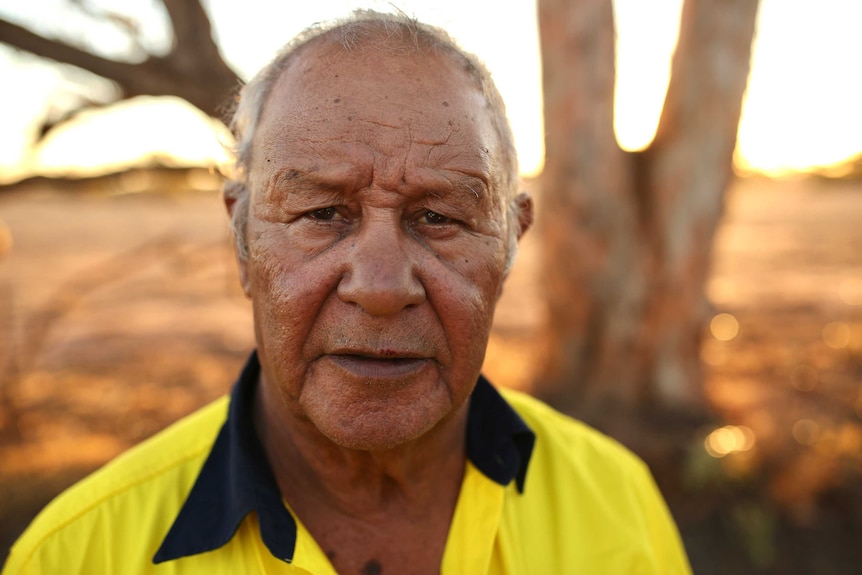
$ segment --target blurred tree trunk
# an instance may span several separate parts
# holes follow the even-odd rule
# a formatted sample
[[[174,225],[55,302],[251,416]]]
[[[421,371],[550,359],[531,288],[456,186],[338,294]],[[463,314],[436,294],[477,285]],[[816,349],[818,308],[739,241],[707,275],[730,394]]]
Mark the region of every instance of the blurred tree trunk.
[[[62,41],[42,36],[16,24],[0,19],[0,42],[27,52],[62,63],[76,66],[112,81],[117,85],[125,98],[143,95],[172,95],[181,97],[211,116],[220,117],[230,95],[239,85],[238,76],[224,61],[212,36],[211,22],[199,0],[162,0],[173,28],[173,43],[170,51],[164,56],[149,55],[140,63],[108,59]],[[108,12],[99,16],[121,27],[130,36],[135,37],[135,28],[121,15]]]
[[[538,0],[543,61],[546,156],[540,200],[549,324],[548,357],[536,392],[563,409],[623,438],[636,438],[643,414],[689,413],[695,418],[704,413],[699,346],[709,310],[704,294],[714,233],[722,212],[724,192],[732,176],[732,158],[749,64],[758,0],[686,0],[682,12],[680,33],[666,100],[654,143],[644,152],[627,153],[618,148],[613,127],[615,35],[611,0]]]

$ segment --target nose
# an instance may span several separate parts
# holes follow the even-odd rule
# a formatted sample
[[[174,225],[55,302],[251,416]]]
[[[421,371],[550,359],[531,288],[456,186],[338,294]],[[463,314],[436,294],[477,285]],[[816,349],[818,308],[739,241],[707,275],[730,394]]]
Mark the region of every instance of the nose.
[[[367,313],[374,316],[384,316],[393,315],[408,307],[418,305],[425,301],[426,295],[424,287],[416,275],[416,265],[409,253],[409,239],[398,222],[378,219],[377,221],[365,221],[351,241],[345,272],[337,288],[338,297],[343,301],[358,305]]]

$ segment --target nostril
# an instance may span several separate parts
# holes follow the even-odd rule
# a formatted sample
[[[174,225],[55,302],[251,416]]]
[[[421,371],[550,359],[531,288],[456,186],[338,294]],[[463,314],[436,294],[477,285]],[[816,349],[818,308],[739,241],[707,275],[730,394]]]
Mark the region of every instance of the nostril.
[[[343,301],[357,305],[371,315],[393,315],[404,309],[417,306],[425,301],[425,291],[423,286],[415,275],[409,262],[384,262],[380,260],[369,262],[354,259],[351,263],[347,272],[343,274],[337,289],[338,296]]]

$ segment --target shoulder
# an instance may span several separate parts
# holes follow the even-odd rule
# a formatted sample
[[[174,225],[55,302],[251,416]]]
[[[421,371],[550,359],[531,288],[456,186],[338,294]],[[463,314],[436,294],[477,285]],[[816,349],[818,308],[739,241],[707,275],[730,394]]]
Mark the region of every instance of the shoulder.
[[[504,397],[536,435],[536,441],[527,471],[525,499],[545,502],[551,510],[560,506],[576,508],[582,513],[593,511],[605,522],[615,517],[627,520],[653,506],[655,500],[663,501],[655,486],[649,469],[641,459],[617,441],[581,422],[561,413],[537,399],[520,392],[504,390]]]
[[[690,569],[674,522],[646,464],[620,443],[583,423],[561,413],[533,397],[516,391],[502,390],[502,395],[535,433],[536,443],[529,463],[523,496],[511,496],[507,501],[510,525],[521,543],[528,542],[527,547],[544,550],[531,559],[539,562],[548,557],[560,557],[560,563],[542,572],[633,572],[689,575]],[[531,526],[526,531],[518,526]]]
[[[52,564],[53,559],[61,559],[71,573],[93,571],[88,565],[76,564],[76,555],[81,555],[80,561],[84,561],[81,549],[94,545],[123,549],[121,556],[152,554],[181,506],[197,475],[226,417],[228,400],[223,397],[171,426],[121,455],[61,494],[42,511],[12,548],[3,574],[25,572],[39,564]]]
[[[560,462],[575,464],[585,472],[598,466],[605,471],[612,467],[621,473],[646,472],[646,466],[636,455],[615,440],[580,421],[564,414],[535,398],[522,392],[511,390],[501,390],[501,394],[534,432],[537,436],[536,453],[540,456],[552,456]]]

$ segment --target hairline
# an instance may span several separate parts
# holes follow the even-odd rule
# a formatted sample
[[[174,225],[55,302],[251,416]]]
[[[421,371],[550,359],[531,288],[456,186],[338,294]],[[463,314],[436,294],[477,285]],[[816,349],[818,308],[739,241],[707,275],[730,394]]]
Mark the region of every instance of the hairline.
[[[248,181],[254,138],[266,105],[275,87],[289,67],[302,53],[321,42],[340,43],[342,50],[400,48],[406,55],[423,50],[434,51],[452,60],[454,64],[461,66],[468,78],[473,81],[486,102],[486,109],[498,139],[496,152],[497,168],[493,184],[496,189],[507,200],[505,208],[509,232],[506,269],[511,267],[516,252],[518,221],[518,205],[515,198],[519,183],[517,156],[503,101],[486,67],[476,56],[464,50],[442,29],[422,23],[402,13],[391,14],[367,10],[357,10],[346,18],[327,23],[314,24],[300,33],[281,49],[274,59],[256,74],[241,90],[229,124],[236,141],[234,152],[236,159],[234,169],[225,183],[223,192],[226,200],[233,202],[231,225],[235,238],[238,257],[245,259],[248,255],[246,227],[251,197]],[[406,32],[411,38],[404,38]]]

